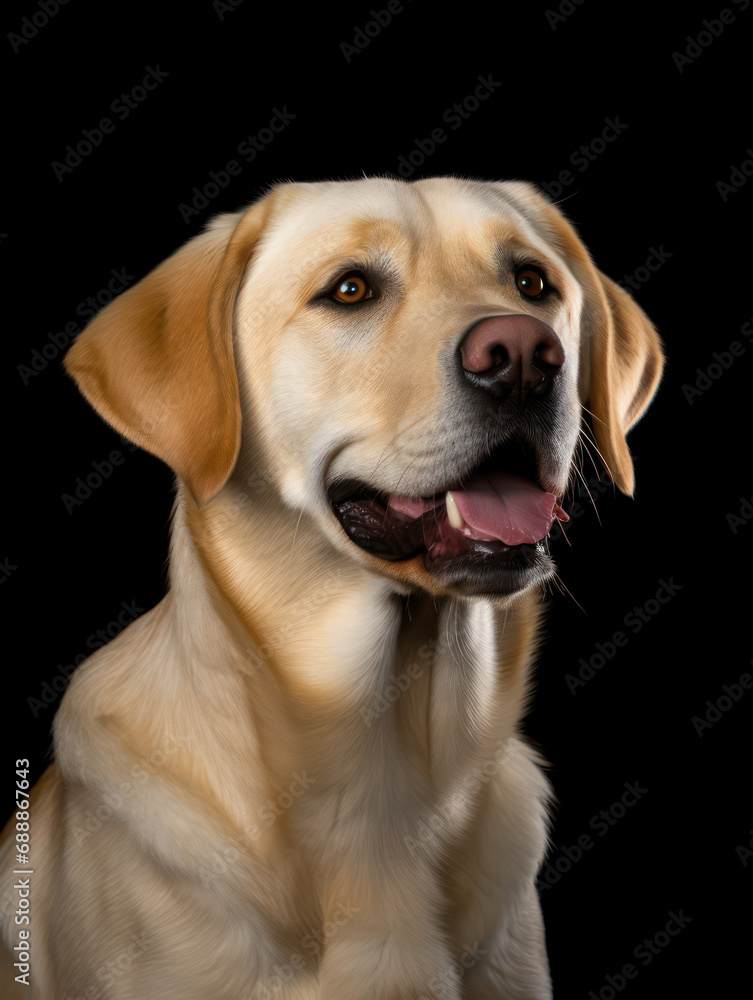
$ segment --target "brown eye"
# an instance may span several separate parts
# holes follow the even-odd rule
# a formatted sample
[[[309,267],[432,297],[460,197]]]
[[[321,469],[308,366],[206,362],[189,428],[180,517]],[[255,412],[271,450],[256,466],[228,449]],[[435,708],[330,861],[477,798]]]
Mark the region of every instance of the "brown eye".
[[[332,298],[337,302],[349,304],[361,302],[373,297],[373,292],[365,278],[359,272],[351,272],[339,278],[332,293]]]
[[[517,274],[516,279],[517,288],[528,297],[534,298],[540,296],[544,290],[545,284],[542,275],[536,270],[529,267],[521,269]]]

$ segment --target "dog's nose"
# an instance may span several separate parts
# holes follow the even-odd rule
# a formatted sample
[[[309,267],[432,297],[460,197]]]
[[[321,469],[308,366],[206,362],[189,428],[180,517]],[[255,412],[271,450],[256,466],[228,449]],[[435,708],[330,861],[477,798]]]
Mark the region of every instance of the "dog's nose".
[[[564,349],[555,331],[541,320],[527,315],[510,315],[486,318],[475,325],[467,334],[460,347],[464,376],[474,385],[496,396],[510,395],[517,390],[519,401],[523,402],[527,394],[544,395],[550,391],[554,378],[565,361]]]

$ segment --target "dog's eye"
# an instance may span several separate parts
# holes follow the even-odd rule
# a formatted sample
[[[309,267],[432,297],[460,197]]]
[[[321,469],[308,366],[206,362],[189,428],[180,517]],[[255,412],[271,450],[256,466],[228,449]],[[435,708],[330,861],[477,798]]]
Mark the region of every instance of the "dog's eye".
[[[358,303],[372,298],[374,294],[365,277],[359,272],[349,272],[338,278],[331,293],[331,298],[335,301],[347,304]]]
[[[545,291],[546,285],[543,274],[536,268],[530,266],[526,266],[518,271],[516,277],[516,285],[519,291],[529,298],[537,298]]]

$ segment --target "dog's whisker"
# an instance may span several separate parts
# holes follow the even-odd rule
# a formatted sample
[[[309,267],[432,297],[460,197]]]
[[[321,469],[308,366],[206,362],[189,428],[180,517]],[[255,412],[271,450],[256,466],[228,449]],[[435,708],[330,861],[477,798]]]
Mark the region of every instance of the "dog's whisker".
[[[555,572],[552,577],[553,582],[569,597],[587,617],[588,613],[577,600],[561,579],[558,572]]]
[[[572,547],[572,544],[569,539],[567,533],[565,529],[565,525],[561,522],[556,522],[559,523],[560,531],[561,536],[564,538],[569,547]],[[548,544],[549,540],[549,536],[547,536],[547,550],[549,553],[549,546]]]
[[[586,434],[582,425],[579,431],[579,436],[581,447],[587,455],[598,478],[600,475],[600,471],[595,461],[590,449],[588,436]]]
[[[601,522],[598,510],[592,495],[586,483],[585,479],[580,471],[577,467],[573,465],[575,471],[582,482],[585,490],[588,495],[594,509],[599,524],[601,527]]]
[[[582,403],[580,405],[583,410],[605,427],[609,429],[609,425],[595,414]]]
[[[614,480],[611,470],[606,460],[593,439],[588,433],[583,423],[582,423],[579,432],[585,436],[595,450],[605,469],[612,479]]]

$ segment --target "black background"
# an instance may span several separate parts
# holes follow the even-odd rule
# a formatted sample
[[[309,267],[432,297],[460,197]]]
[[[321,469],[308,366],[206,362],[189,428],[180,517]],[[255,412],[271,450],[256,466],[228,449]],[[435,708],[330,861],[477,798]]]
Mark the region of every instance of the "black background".
[[[173,476],[159,461],[121,441],[83,401],[55,358],[30,375],[31,357],[78,316],[77,305],[107,286],[113,267],[139,279],[220,211],[241,208],[276,180],[344,179],[391,172],[437,127],[448,137],[411,177],[443,175],[550,182],[568,168],[575,176],[562,205],[602,270],[618,280],[644,266],[654,247],[672,255],[633,294],[659,328],[669,363],[653,407],[630,436],[638,483],[634,501],[606,490],[568,530],[572,546],[556,544],[561,578],[572,596],[553,592],[527,732],[543,749],[558,798],[549,863],[586,833],[594,845],[541,894],[556,996],[611,996],[607,979],[631,961],[640,972],[620,990],[625,996],[722,995],[745,969],[749,927],[743,901],[753,870],[736,847],[749,847],[753,823],[744,717],[750,717],[753,692],[747,692],[700,735],[692,723],[751,667],[747,579],[753,526],[727,521],[753,489],[748,457],[748,385],[753,342],[740,331],[752,316],[748,243],[753,180],[723,197],[717,185],[748,158],[753,132],[747,113],[752,12],[730,3],[736,19],[680,69],[673,58],[719,14],[720,4],[662,15],[655,5],[562,4],[571,14],[552,24],[545,5],[460,5],[447,15],[428,3],[407,3],[363,49],[346,56],[341,47],[372,19],[368,2],[346,8],[240,5],[101,5],[72,0],[25,42],[5,44],[7,118],[2,255],[6,309],[6,445],[2,599],[7,616],[4,727],[14,734],[7,762],[9,789],[14,757],[30,757],[34,777],[43,770],[56,702],[42,702],[94,634],[116,620],[124,602],[150,609],[163,595]],[[125,459],[88,499],[68,512],[61,497],[115,449]],[[106,116],[115,130],[60,181],[51,166]],[[242,173],[186,223],[178,209],[234,158]],[[621,629],[630,640],[573,695],[565,679]],[[169,75],[124,120],[111,113],[110,104],[158,66]],[[250,164],[237,154],[239,142],[267,127],[277,108],[296,116]],[[736,339],[747,351],[690,403],[684,390]],[[490,74],[500,86],[454,131],[442,116]],[[632,953],[681,909],[691,922],[644,966]],[[623,620],[671,578],[681,589],[635,633]],[[580,172],[569,159],[617,117],[628,127]],[[628,781],[648,790],[600,837],[591,818],[619,800]],[[40,8],[30,2],[4,14],[4,33],[15,32]]]

